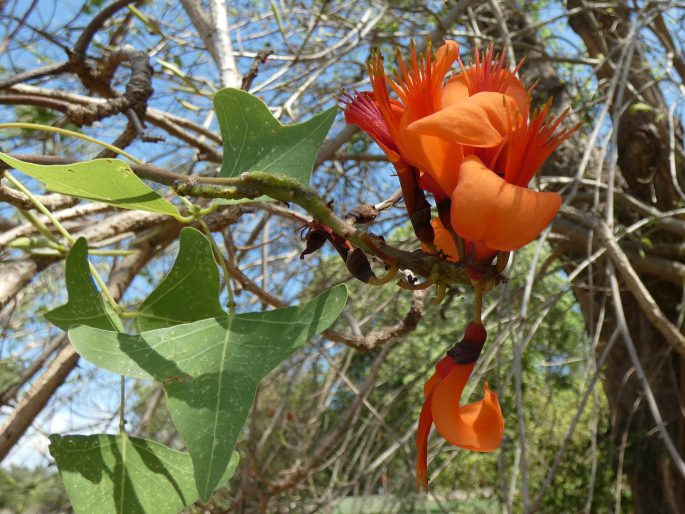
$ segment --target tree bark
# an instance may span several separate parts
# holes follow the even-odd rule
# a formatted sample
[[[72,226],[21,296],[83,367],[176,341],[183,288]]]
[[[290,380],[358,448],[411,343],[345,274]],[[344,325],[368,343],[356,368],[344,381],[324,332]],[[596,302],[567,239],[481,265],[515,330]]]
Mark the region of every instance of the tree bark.
[[[630,54],[628,46],[632,44],[630,11],[626,4],[610,11],[598,6],[593,10],[594,2],[568,0],[568,10],[585,5],[589,8],[569,16],[569,25],[583,40],[591,57],[607,59],[597,70],[597,78],[607,84],[616,73],[625,72],[625,88],[618,87],[611,100],[614,104],[613,128],[616,132],[616,159],[625,190],[635,197],[664,211],[674,208],[678,197],[671,173],[668,149],[669,134],[664,97],[652,77],[639,40]],[[623,469],[631,486],[634,513],[685,513],[685,481],[674,465],[655,429],[655,422],[643,398],[643,391],[625,344],[619,344],[613,346],[606,365],[604,387],[613,416],[612,433],[618,451],[622,439],[627,433]],[[621,296],[628,327],[668,432],[681,456],[685,454],[685,419],[683,415],[684,359],[648,318],[631,292],[623,288]],[[682,297],[682,289],[672,283],[641,273],[640,277],[665,316],[672,322],[677,319],[678,305]],[[582,286],[575,289],[588,326],[592,327],[605,293],[602,289],[585,293]],[[627,226],[637,220],[634,210],[617,208],[614,212],[616,222]],[[616,327],[616,320],[612,314],[605,320],[600,339],[600,351]],[[673,243],[678,242],[671,234],[655,232],[649,235],[652,242]],[[676,156],[676,175],[682,184],[683,162],[681,154]],[[603,284],[605,279],[604,269],[595,268],[594,284]],[[622,53],[626,57],[624,64],[619,63]],[[676,137],[682,132],[676,127]]]

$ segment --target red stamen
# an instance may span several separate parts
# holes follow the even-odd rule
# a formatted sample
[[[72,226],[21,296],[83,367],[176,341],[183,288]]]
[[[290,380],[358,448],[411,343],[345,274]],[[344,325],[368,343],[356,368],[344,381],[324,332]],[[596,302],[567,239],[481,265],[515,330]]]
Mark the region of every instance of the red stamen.
[[[390,133],[388,126],[381,110],[368,92],[355,92],[354,95],[344,91],[340,98],[342,108],[345,114],[346,123],[356,125],[361,129],[367,133],[382,146],[383,146],[396,152],[397,148]]]

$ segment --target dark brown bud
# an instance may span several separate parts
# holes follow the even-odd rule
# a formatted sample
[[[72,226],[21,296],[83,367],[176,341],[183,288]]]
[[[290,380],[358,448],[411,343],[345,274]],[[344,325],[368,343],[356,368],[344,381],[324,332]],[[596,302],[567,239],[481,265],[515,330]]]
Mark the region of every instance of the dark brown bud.
[[[464,338],[451,349],[447,352],[447,356],[458,364],[468,364],[476,362],[479,357],[487,337],[487,333],[482,323],[470,322],[466,329]]]
[[[323,246],[327,239],[325,234],[323,230],[319,229],[312,229],[307,232],[306,239],[306,246],[304,250],[300,255],[300,259],[304,259],[305,255],[311,254],[319,250]]]
[[[430,207],[425,207],[409,215],[412,226],[417,237],[420,241],[426,244],[433,244],[435,236],[433,228],[431,224],[431,211]]]
[[[372,222],[378,216],[379,212],[373,205],[369,204],[363,204],[358,206],[353,209],[345,216],[345,220],[349,223],[354,224],[366,224]]]
[[[368,283],[370,278],[375,278],[375,275],[371,269],[370,263],[365,253],[360,248],[354,248],[348,255],[346,261],[346,265],[351,274],[356,278],[363,282]]]

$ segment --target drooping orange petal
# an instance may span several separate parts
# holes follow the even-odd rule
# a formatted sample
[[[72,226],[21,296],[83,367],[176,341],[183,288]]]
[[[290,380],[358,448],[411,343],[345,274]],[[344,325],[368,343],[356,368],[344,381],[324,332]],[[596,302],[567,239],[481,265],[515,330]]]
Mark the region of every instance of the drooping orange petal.
[[[477,147],[490,147],[498,145],[506,135],[512,119],[517,116],[518,108],[514,99],[501,93],[483,92],[470,97],[463,101],[452,105],[440,111],[411,123],[408,127],[408,132],[428,136],[437,136],[447,141]]]
[[[432,411],[434,424],[442,437],[452,444],[472,451],[488,452],[496,450],[499,446],[503,433],[504,423],[496,394],[490,391],[486,384],[485,398],[481,401],[470,404],[464,407],[460,407],[459,403],[465,385],[476,363],[457,365],[435,388],[432,395]]]
[[[417,489],[427,491],[428,487],[427,456],[427,449],[428,439],[433,422],[431,408],[432,394],[428,394],[425,399],[420,414],[416,437],[417,454],[416,465],[416,479]]]
[[[551,221],[561,206],[561,196],[552,192],[538,192],[508,183],[489,169],[476,156],[467,156],[462,164],[459,174],[459,182],[452,195],[451,217],[452,225],[456,232],[466,239],[484,243],[491,248],[502,251],[512,251],[524,246],[536,238]]]
[[[428,484],[427,463],[427,446],[428,438],[433,423],[433,419],[431,409],[433,390],[442,380],[456,365],[452,359],[446,356],[436,365],[436,369],[434,373],[424,385],[424,401],[420,415],[417,431],[416,442],[417,449],[416,472],[416,477],[417,489],[427,491]]]

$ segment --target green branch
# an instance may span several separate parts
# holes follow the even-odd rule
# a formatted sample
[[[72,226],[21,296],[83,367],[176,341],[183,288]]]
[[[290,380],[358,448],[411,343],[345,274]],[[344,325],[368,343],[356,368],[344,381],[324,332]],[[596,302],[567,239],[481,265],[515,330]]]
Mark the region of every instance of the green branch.
[[[438,276],[436,283],[457,284],[471,284],[462,265],[450,262],[435,255],[418,251],[412,252],[403,251],[385,243],[382,239],[357,229],[349,223],[335,214],[324,200],[311,188],[288,176],[261,172],[243,173],[237,177],[219,178],[181,175],[149,164],[134,164],[129,166],[137,176],[172,188],[178,194],[184,196],[209,198],[240,199],[255,199],[264,195],[281,202],[297,204],[310,214],[313,218],[326,225],[335,233],[366,253],[377,256],[392,268],[397,267],[423,277]],[[52,156],[28,155],[11,155],[22,161],[48,165],[53,164],[67,164],[79,161],[74,159]],[[1,161],[0,170],[6,167]]]
[[[326,202],[311,188],[288,176],[261,172],[246,172],[237,177],[229,178],[214,178],[181,176],[172,186],[175,192],[180,195],[205,198],[238,199],[255,199],[264,195],[284,203],[295,203],[307,211],[312,217],[329,227],[335,233],[366,253],[377,256],[389,265],[412,271],[414,274],[424,276],[438,276],[438,282],[466,284],[471,284],[462,265],[450,262],[435,255],[419,252],[408,252],[392,247],[379,238],[357,229],[335,214]],[[146,177],[155,180],[149,172]]]

